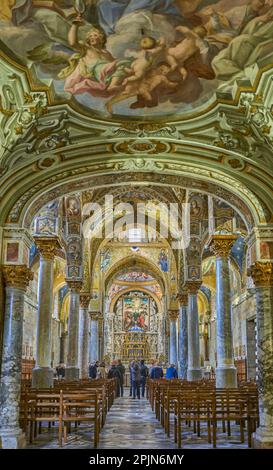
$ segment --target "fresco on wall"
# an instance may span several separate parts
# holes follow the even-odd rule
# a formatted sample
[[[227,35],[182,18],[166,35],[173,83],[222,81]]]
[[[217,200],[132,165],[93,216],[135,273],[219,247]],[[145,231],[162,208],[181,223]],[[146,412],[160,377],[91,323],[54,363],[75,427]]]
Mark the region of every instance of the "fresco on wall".
[[[114,114],[126,116],[152,116],[171,115],[189,112],[211,100],[216,90],[226,91],[236,78],[243,78],[260,58],[273,53],[273,0],[77,0],[37,1],[33,0],[0,0],[0,39],[25,62],[34,64],[39,78],[53,81],[56,92],[69,99],[73,96],[77,102],[107,116]]]
[[[138,293],[133,293],[130,295],[124,296],[123,300],[124,310],[124,329],[125,331],[135,327],[138,327],[144,330],[148,330],[149,316],[149,297]]]
[[[238,266],[239,266],[241,272],[242,272],[244,265],[245,255],[246,249],[246,245],[245,241],[243,237],[238,237],[231,250],[231,254],[232,258],[236,261]]]
[[[103,272],[107,269],[109,265],[111,260],[111,256],[110,251],[109,249],[104,250],[106,251],[101,252],[101,271]]]
[[[123,331],[126,331],[134,329],[140,329],[144,331],[148,331],[153,330],[155,321],[154,316],[158,315],[157,314],[157,307],[155,301],[148,295],[142,292],[138,291],[132,291],[121,296],[117,303],[115,307],[116,317],[120,317],[119,323],[121,329],[121,322],[123,326]]]
[[[19,243],[8,243],[7,245],[7,249],[6,260],[9,262],[17,262],[19,257]]]
[[[168,261],[168,257],[165,251],[166,250],[161,250],[160,254],[159,255],[158,263],[160,267],[163,272],[168,272],[169,268]]]
[[[154,280],[154,278],[150,275],[146,273],[142,272],[131,271],[129,272],[121,275],[116,278],[120,281],[135,282],[145,282]]]

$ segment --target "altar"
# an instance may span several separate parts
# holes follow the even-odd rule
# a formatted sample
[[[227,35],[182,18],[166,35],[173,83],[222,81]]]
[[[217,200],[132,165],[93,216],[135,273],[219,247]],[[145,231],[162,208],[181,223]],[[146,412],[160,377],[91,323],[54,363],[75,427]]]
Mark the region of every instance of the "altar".
[[[122,355],[122,360],[126,362],[130,362],[134,360],[139,360],[143,359],[147,361],[149,358],[149,348],[147,335],[141,328],[137,327],[132,327],[134,328],[129,329],[125,335],[124,341],[123,343],[121,357]]]
[[[147,292],[138,291],[132,290],[122,295],[118,298],[114,308],[113,316],[109,317],[109,323],[106,324],[105,333],[105,343],[107,352],[112,359],[121,359],[126,366],[132,361],[143,359],[148,362],[156,359],[163,353],[162,330],[162,318],[159,314],[157,304],[152,296]]]

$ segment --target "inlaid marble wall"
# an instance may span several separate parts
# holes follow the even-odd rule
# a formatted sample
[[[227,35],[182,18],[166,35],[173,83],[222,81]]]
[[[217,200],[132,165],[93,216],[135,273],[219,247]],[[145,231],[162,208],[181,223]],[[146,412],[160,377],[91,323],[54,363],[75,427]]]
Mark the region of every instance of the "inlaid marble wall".
[[[233,303],[233,313],[232,317],[233,323],[233,339],[234,355],[235,359],[245,359],[247,352],[247,319],[251,318],[256,316],[256,304],[255,295],[246,293],[242,295],[237,299]]]
[[[23,352],[22,357],[28,359],[36,359],[36,348],[37,326],[38,307],[37,302],[38,280],[36,272],[33,280],[30,284],[27,290],[25,298],[24,308],[23,331]],[[52,320],[52,366],[56,367],[60,360],[60,323],[58,319],[54,318]]]
[[[57,319],[52,319],[52,367],[55,368],[56,366],[60,361],[60,323]]]
[[[37,291],[38,287],[37,276],[35,273],[34,279],[30,283],[25,296],[24,308],[23,329],[23,349],[22,354],[23,358],[30,359],[35,358],[36,351],[37,321],[37,314],[38,310],[37,301]]]
[[[0,351],[2,351],[3,330],[4,324],[4,287],[2,275],[2,272],[0,272]]]
[[[247,323],[248,319],[255,318],[256,314],[256,303],[255,296],[253,293],[245,292],[236,298],[233,298],[232,315],[233,345],[234,356],[235,360],[240,359],[245,359],[247,354]],[[210,328],[209,351],[209,358],[211,366],[215,368],[216,362],[216,327],[217,321],[215,309],[215,296],[212,294],[211,303],[211,315]]]

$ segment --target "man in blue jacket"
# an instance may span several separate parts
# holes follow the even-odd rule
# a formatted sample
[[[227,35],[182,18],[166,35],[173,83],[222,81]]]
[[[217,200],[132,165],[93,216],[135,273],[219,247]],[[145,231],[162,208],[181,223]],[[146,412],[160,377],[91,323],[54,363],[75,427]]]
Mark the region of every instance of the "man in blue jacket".
[[[167,368],[166,373],[166,379],[176,379],[178,378],[178,374],[174,364],[172,364]]]
[[[155,363],[151,370],[150,374],[150,378],[153,379],[158,379],[163,378],[163,371],[162,367],[159,366],[157,362],[155,362]]]

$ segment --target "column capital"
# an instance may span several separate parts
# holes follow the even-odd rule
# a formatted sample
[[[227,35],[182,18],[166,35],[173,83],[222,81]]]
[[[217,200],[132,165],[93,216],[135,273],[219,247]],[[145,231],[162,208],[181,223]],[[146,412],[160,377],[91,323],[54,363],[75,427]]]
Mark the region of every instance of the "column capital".
[[[192,295],[197,294],[197,293],[200,288],[202,284],[202,281],[195,281],[188,280],[185,284],[185,290],[189,291],[188,292],[188,294]]]
[[[34,238],[36,246],[42,257],[49,260],[54,259],[55,253],[56,255],[56,250],[61,247],[59,241],[57,237],[43,237],[35,236]]]
[[[88,292],[84,293],[86,292],[81,292],[80,295],[80,306],[83,308],[88,308],[91,297],[91,296]]]
[[[178,301],[181,306],[186,306],[184,307],[188,306],[188,293],[186,290],[178,294],[177,295],[177,299]]]
[[[266,261],[264,262],[258,261],[251,265],[247,272],[248,276],[251,276],[253,280],[256,287],[272,287],[273,285],[273,262]]]
[[[209,246],[211,251],[213,252],[216,257],[224,258],[228,258],[230,254],[231,249],[234,243],[237,239],[238,237],[237,235],[227,234],[216,234],[211,236],[211,238],[209,242]]]
[[[33,272],[25,265],[3,265],[2,268],[5,283],[7,287],[11,287],[18,288],[26,290],[28,286],[30,280],[33,280]]]
[[[90,319],[93,320],[98,321],[100,314],[99,312],[89,312],[90,316]]]
[[[169,310],[168,313],[169,319],[172,321],[178,320],[177,319],[179,315],[179,310]]]
[[[66,279],[66,282],[70,290],[71,290],[77,293],[80,293],[82,286],[82,281],[80,280]]]

